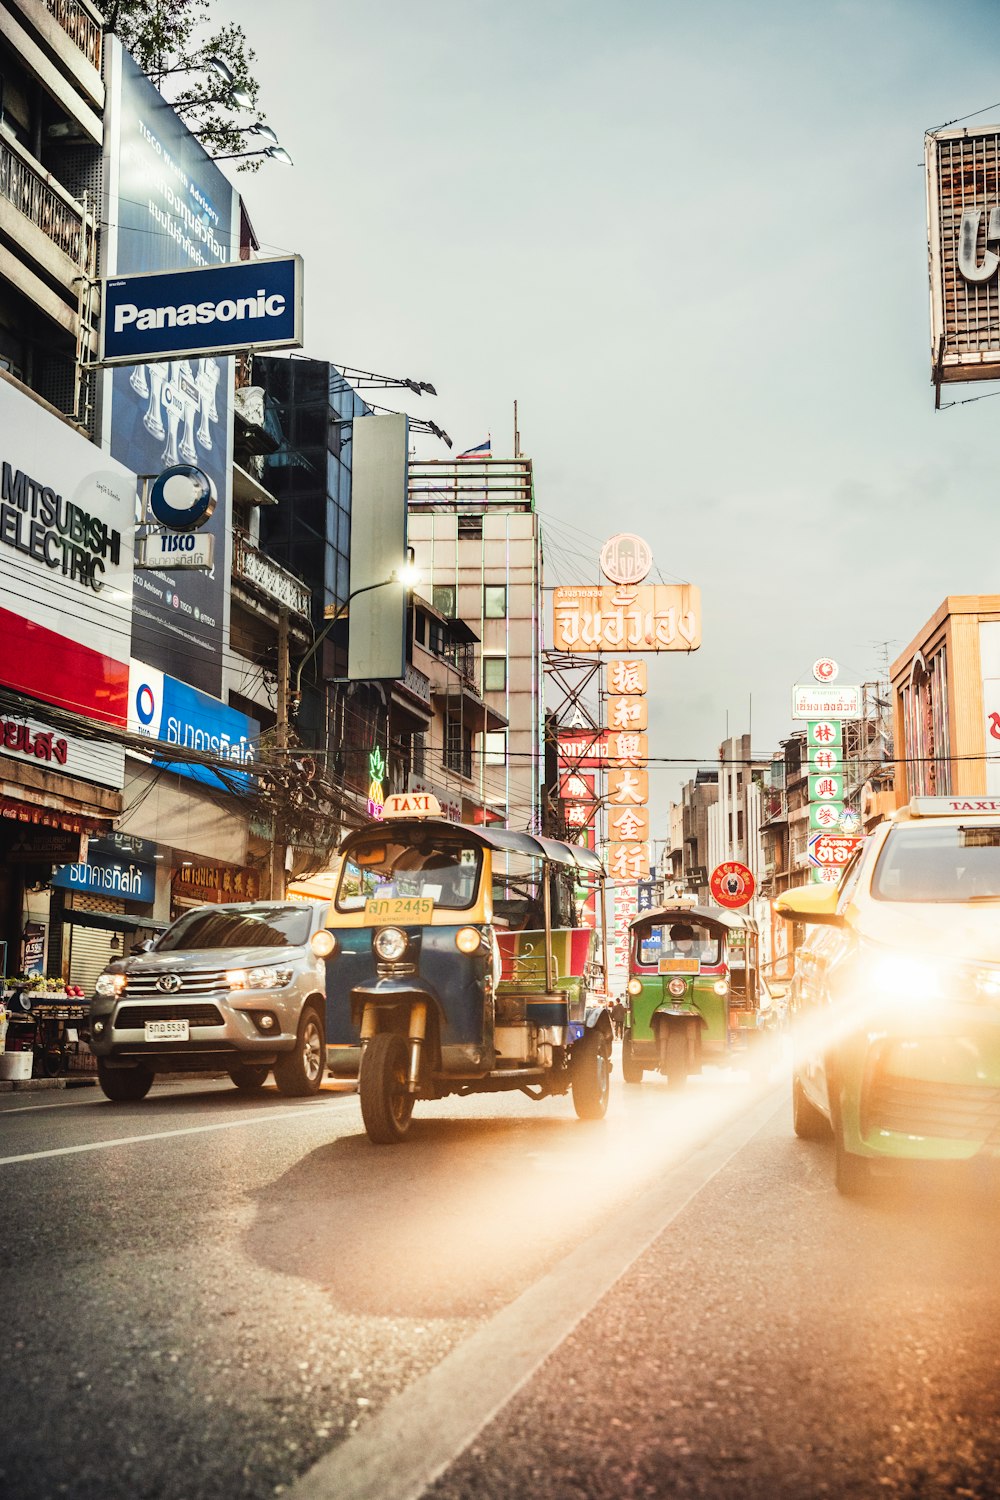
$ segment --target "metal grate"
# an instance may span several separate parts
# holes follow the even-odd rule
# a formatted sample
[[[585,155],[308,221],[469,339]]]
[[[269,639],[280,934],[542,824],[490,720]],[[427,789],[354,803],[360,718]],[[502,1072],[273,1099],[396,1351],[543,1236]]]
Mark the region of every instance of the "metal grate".
[[[139,1005],[120,1005],[114,1021],[115,1031],[142,1029],[147,1021],[188,1020],[190,1027],[203,1027],[220,1026],[224,1024],[223,1016],[214,1005],[162,1004]]]
[[[877,1077],[868,1097],[862,1126],[864,1133],[880,1130],[901,1134],[973,1142],[981,1145],[1000,1146],[1000,1088],[988,1085],[972,1084],[944,1084],[915,1079],[883,1075]]]
[[[159,986],[160,979],[175,978],[180,980],[180,988],[173,991],[171,998],[182,998],[194,995],[210,994],[220,991],[229,992],[230,987],[226,980],[226,970],[192,971],[172,975],[160,972],[128,975],[127,990],[130,998],[148,997],[163,1000],[166,994]]]

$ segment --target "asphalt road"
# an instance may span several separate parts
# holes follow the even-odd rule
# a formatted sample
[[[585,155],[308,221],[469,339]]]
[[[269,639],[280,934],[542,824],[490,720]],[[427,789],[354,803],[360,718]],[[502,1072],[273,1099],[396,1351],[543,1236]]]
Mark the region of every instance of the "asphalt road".
[[[995,1177],[952,1173],[886,1182],[870,1202],[845,1202],[833,1191],[831,1149],[792,1137],[785,1081],[716,1071],[674,1096],[659,1079],[626,1090],[616,1069],[607,1121],[578,1123],[568,1099],[536,1103],[516,1095],[419,1105],[411,1141],[399,1148],[372,1148],[362,1132],[357,1099],[330,1085],[316,1101],[240,1097],[227,1082],[161,1083],[142,1104],[112,1106],[93,1090],[0,1097],[0,1193],[5,1335],[0,1344],[0,1491],[23,1500],[68,1496],[88,1500],[218,1500],[289,1493],[297,1500],[554,1496],[995,1496],[1000,1490],[1000,1282],[995,1273],[1000,1207]]]

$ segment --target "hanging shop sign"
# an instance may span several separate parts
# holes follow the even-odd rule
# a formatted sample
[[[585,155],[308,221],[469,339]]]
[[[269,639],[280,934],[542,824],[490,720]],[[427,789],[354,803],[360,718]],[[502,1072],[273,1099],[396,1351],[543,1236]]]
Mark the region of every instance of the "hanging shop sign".
[[[260,895],[260,877],[256,870],[238,867],[225,867],[190,863],[183,866],[173,875],[172,888],[174,896],[202,901],[208,904],[250,902],[258,900]]]
[[[253,776],[240,768],[254,765],[259,742],[260,723],[203,692],[134,660],[130,665],[128,727],[130,732],[170,745],[212,756],[221,763],[218,772],[211,767],[153,755],[153,764],[165,767],[181,775],[221,790],[248,790],[253,784]]]
[[[839,720],[861,717],[861,686],[830,687],[809,685],[795,685],[793,689],[792,711],[791,718],[798,720]]]
[[[595,798],[596,776],[592,773],[573,773],[561,776],[559,781],[558,796],[565,801],[591,801]]]
[[[616,658],[607,660],[607,689],[610,694],[633,696],[646,694],[648,686],[648,665],[643,659]]]
[[[88,851],[88,860],[60,867],[52,876],[51,884],[55,888],[116,897],[148,905],[153,902],[155,895],[155,866],[133,861],[126,863],[119,859],[92,856]]]
[[[653,909],[660,904],[660,883],[654,879],[638,881],[637,890],[637,912],[640,914]]]
[[[812,673],[816,682],[823,684],[829,684],[836,680],[839,673],[839,664],[831,658],[821,658],[815,661],[812,668]]]
[[[844,792],[844,781],[842,776],[824,773],[817,775],[810,775],[808,779],[809,787],[809,797],[811,801],[842,801]]]
[[[722,862],[713,870],[709,882],[710,892],[713,900],[719,905],[729,909],[736,909],[749,903],[755,893],[755,879],[750,869],[739,861],[730,860]]]
[[[215,510],[217,495],[215,483],[209,475],[195,465],[178,464],[159,473],[150,485],[147,500],[148,507],[156,521],[169,530],[185,531],[198,528],[210,519]]]
[[[832,748],[816,745],[807,745],[807,760],[810,774],[830,773],[835,774],[842,774],[842,745]]]
[[[621,842],[644,841],[649,840],[649,812],[647,807],[627,807],[613,808],[608,810],[608,831],[610,839]]]
[[[0,715],[0,755],[42,766],[44,769],[120,790],[124,781],[124,748],[101,740],[89,740],[63,733],[35,719]]]
[[[932,376],[937,389],[942,382],[1000,379],[1000,301],[997,296],[1000,273],[1000,128],[995,126],[937,131],[924,137],[927,184]]]
[[[615,696],[608,699],[607,708],[608,727],[613,730],[624,731],[644,730],[648,728],[648,703],[644,696]]]
[[[700,591],[695,585],[666,585],[557,587],[554,591],[554,649],[570,652],[693,651],[701,646],[701,610]]]
[[[200,355],[221,355],[250,350],[302,347],[302,259],[297,255],[189,269],[108,277],[102,283],[102,305],[100,362],[106,365],[139,363]]]
[[[613,880],[637,881],[647,876],[650,863],[650,844],[646,842],[619,842],[613,841],[608,844],[606,868],[608,874]]]
[[[609,768],[607,781],[609,806],[640,806],[648,803],[648,770],[626,767]]]
[[[384,779],[386,767],[385,760],[379,747],[375,746],[370,752],[368,765],[369,777],[368,800],[368,814],[371,819],[382,819],[385,800]]]
[[[603,766],[607,763],[610,736],[606,730],[588,728],[574,733],[560,731],[557,738],[557,751],[561,769],[565,771]]]
[[[648,737],[646,733],[626,732],[615,733],[609,732],[607,761],[610,766],[636,768],[648,766]]]
[[[847,863],[860,842],[858,838],[846,836],[842,834],[822,832],[809,837],[807,850],[810,863],[819,867],[832,866],[841,866]]]
[[[842,821],[844,814],[844,804],[840,801],[824,801],[812,803],[809,808],[809,830],[824,830],[836,832],[847,832],[842,826]]]
[[[615,583],[625,585],[638,583],[647,576],[652,565],[652,553],[648,544],[635,534],[623,533],[610,538],[603,546],[600,556],[600,567],[605,576]]]
[[[838,720],[825,719],[813,722],[808,722],[806,726],[806,742],[810,752],[813,748],[820,749],[833,749],[842,755],[843,735],[842,723]]]
[[[210,570],[214,564],[215,537],[212,533],[197,534],[192,531],[183,532],[152,530],[138,539],[136,549],[136,564],[138,568],[158,571],[184,569]]]

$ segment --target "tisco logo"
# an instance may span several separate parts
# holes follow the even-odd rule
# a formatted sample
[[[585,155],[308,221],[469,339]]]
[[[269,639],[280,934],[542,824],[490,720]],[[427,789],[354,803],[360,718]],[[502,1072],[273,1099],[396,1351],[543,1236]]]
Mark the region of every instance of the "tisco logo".
[[[142,683],[138,688],[135,695],[135,709],[136,715],[141,724],[148,727],[152,721],[155,710],[155,700],[153,692],[148,683]]]

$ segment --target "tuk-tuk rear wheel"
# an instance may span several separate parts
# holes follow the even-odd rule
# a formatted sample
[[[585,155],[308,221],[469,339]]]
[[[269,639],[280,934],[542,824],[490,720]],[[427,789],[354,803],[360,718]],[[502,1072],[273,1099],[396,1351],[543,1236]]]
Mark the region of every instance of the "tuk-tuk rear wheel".
[[[414,1100],[407,1088],[408,1054],[406,1040],[397,1033],[378,1033],[368,1041],[362,1059],[359,1077],[359,1092],[363,1122],[370,1140],[375,1144],[396,1144],[404,1139],[410,1127]]]
[[[574,1107],[579,1118],[587,1120],[603,1119],[607,1110],[610,1082],[610,1061],[603,1038],[597,1031],[590,1031],[574,1045],[572,1061],[571,1084]]]

